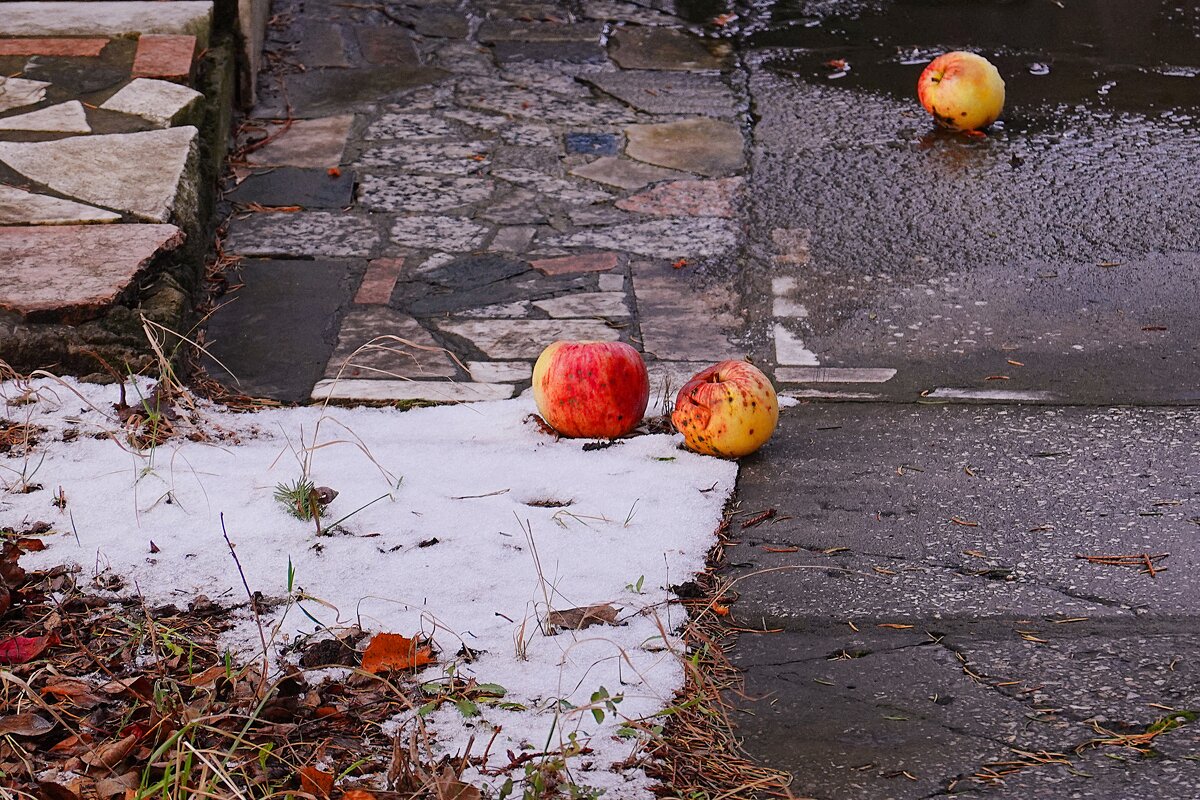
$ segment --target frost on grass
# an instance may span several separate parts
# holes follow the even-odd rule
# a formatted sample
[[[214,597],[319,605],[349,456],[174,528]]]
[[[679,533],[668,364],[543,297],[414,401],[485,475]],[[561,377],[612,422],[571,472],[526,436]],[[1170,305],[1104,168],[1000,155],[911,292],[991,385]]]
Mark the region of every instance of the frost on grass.
[[[432,642],[436,662],[414,674],[429,701],[420,710],[436,754],[460,754],[474,737],[473,757],[488,753],[461,777],[496,792],[509,780],[539,779],[527,768],[544,751],[564,752],[571,782],[616,797],[649,797],[653,782],[628,760],[639,744],[628,722],[655,717],[684,683],[675,631],[686,619],[668,590],[701,570],[737,471],[733,464],[680,451],[677,436],[645,435],[597,450],[571,440],[554,441],[523,420],[533,405],[526,399],[398,412],[391,409],[274,409],[244,416],[201,404],[191,436],[145,437],[130,442],[114,409],[117,388],[45,380],[30,384],[0,383],[0,417],[38,431],[38,445],[0,455],[0,518],[13,527],[44,519],[54,525],[44,552],[27,554],[22,563],[31,569],[65,563],[120,576],[150,603],[179,602],[202,594],[226,605],[245,604],[246,592],[222,534],[222,519],[251,591],[262,593],[263,628],[274,664],[293,663],[312,642],[345,629],[394,633]],[[246,660],[261,656],[260,630],[251,614],[242,610],[224,643]],[[291,513],[275,495],[300,483],[328,489],[315,516]],[[550,613],[606,607],[602,620],[569,631],[562,621],[590,616]],[[380,742],[414,725],[415,710],[379,726]],[[144,384],[126,389],[132,405],[149,390]]]

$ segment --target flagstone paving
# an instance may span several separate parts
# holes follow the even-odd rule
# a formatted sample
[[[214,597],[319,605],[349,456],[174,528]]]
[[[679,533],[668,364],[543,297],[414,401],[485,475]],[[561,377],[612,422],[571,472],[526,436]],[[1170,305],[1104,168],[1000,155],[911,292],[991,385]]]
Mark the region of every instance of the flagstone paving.
[[[646,351],[657,379],[669,376],[677,385],[712,359],[748,353],[734,298],[710,277],[731,270],[740,234],[733,218],[745,171],[744,101],[737,86],[727,44],[694,34],[676,17],[625,3],[588,2],[577,15],[563,6],[505,2],[395,9],[385,15],[366,6],[310,6],[277,1],[266,45],[272,66],[260,76],[258,105],[244,127],[251,150],[229,188],[234,211],[225,252],[254,259],[253,268],[230,278],[256,295],[288,286],[302,259],[369,265],[356,291],[335,310],[340,332],[311,343],[307,357],[326,359],[319,385],[311,371],[289,369],[286,359],[238,360],[250,385],[277,387],[277,396],[373,400],[460,399],[471,393],[446,384],[482,383],[485,396],[528,385],[532,360],[555,338],[626,341]],[[213,341],[215,356],[256,336],[264,348],[278,333],[276,326],[254,327],[262,309],[234,301],[215,312],[213,328],[240,333]],[[446,350],[436,358],[417,347],[407,359],[379,350],[343,370],[351,351],[381,335]],[[353,175],[357,181],[353,199],[320,178]],[[269,168],[309,169],[274,175]],[[472,35],[470,15],[482,20]]]
[[[199,275],[199,240],[185,258],[179,254],[186,238],[196,239],[202,222],[201,141],[206,96],[192,86],[196,53],[212,43],[212,2],[181,0],[173,2],[8,2],[0,10],[0,265],[0,307],[16,315],[5,319],[0,356],[28,369],[61,364],[62,352],[88,350],[125,337],[107,326],[106,315],[113,310],[112,325],[129,329],[124,311],[154,296],[172,308],[164,320],[173,323],[191,311],[175,271],[186,260]]]

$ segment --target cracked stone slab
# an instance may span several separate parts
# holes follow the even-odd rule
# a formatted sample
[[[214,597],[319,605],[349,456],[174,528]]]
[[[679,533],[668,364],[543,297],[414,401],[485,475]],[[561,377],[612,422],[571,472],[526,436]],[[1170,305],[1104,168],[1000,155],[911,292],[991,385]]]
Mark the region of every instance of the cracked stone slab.
[[[165,222],[170,218],[180,198],[192,188],[186,185],[188,168],[196,154],[197,128],[189,126],[164,130],[67,138],[54,141],[30,143],[0,142],[0,160],[18,172],[63,194],[100,206],[126,212],[146,221]]]
[[[621,292],[583,292],[545,300],[534,301],[533,305],[547,313],[552,318],[622,318],[629,317],[630,313],[625,294]]]
[[[590,228],[572,233],[548,237],[544,243],[553,246],[622,250],[644,256],[668,258],[691,257],[714,257],[729,252],[736,245],[737,231],[733,224],[725,220],[705,218],[665,219]]]
[[[703,39],[678,29],[627,26],[619,28],[610,42],[610,56],[623,68],[629,70],[669,70],[676,71],[721,70],[729,67],[731,49],[727,43]]]
[[[390,235],[392,241],[398,245],[420,249],[436,249],[448,252],[466,252],[480,247],[489,231],[487,227],[475,223],[465,218],[423,215],[398,218],[391,228]]]
[[[152,122],[161,127],[168,127],[191,115],[197,108],[204,95],[186,86],[167,81],[147,78],[136,78],[99,106],[103,109],[139,116]]]
[[[6,2],[0,22],[0,35],[38,37],[85,36],[127,37],[142,34],[186,34],[195,36],[201,47],[207,47],[212,21],[212,2],[208,0],[177,0],[166,4],[152,0],[125,0],[118,2]]]
[[[348,114],[323,118],[294,120],[285,128],[283,124],[267,123],[265,133],[269,137],[274,137],[268,144],[248,154],[246,160],[254,166],[287,166],[317,168],[335,167],[340,164],[354,117]]]
[[[424,381],[344,379],[339,381],[323,380],[317,383],[311,394],[312,401],[384,402],[422,401],[440,403],[480,402],[510,399],[515,392],[515,387],[509,384],[480,383],[461,381]]]
[[[60,225],[115,222],[120,220],[120,215],[109,211],[63,199],[29,192],[0,183],[0,225]]]
[[[654,114],[696,115],[728,118],[737,114],[737,101],[731,89],[717,76],[675,72],[653,71],[623,71],[583,76],[586,82],[643,112]]]
[[[510,182],[568,204],[582,204],[586,205],[604,202],[612,199],[612,195],[605,191],[577,184],[569,180],[554,177],[532,169],[518,168],[492,169],[492,176]]]
[[[745,166],[742,133],[735,124],[706,118],[693,118],[676,122],[647,125],[631,125],[626,130],[628,141],[625,154],[637,160],[663,167],[688,171],[711,177],[720,177],[737,172]]]
[[[736,328],[739,322],[734,313],[735,297],[727,287],[698,287],[687,273],[660,262],[635,261],[632,266],[634,291],[642,337],[643,348],[647,355],[661,360],[680,361],[706,361],[710,364],[728,358],[740,358],[745,354],[730,342],[727,332]]]
[[[641,162],[619,157],[603,157],[571,170],[570,174],[600,183],[628,190],[637,189],[652,183],[687,177],[687,172],[666,169]]]
[[[567,340],[618,341],[621,333],[600,321],[586,320],[471,320],[438,323],[438,328],[443,332],[466,339],[489,358],[500,360],[523,359],[536,359],[548,344],[561,339]]]
[[[373,146],[365,151],[356,163],[367,166],[398,168],[411,173],[460,175],[465,176],[478,172],[488,165],[492,146],[489,142],[478,142],[417,144],[399,143]]]
[[[1150,408],[911,406],[812,404],[801,413],[786,412],[775,435],[758,457],[744,462],[738,489],[748,507],[776,507],[786,519],[758,530],[746,543],[846,549],[865,561],[866,572],[893,559],[914,571],[893,575],[829,580],[812,571],[782,578],[774,593],[754,592],[778,611],[809,616],[844,614],[846,609],[877,609],[879,613],[995,615],[1006,608],[1016,614],[1087,616],[1139,613],[1142,619],[1193,612],[1200,597],[1200,542],[1196,535],[1195,485],[1200,484],[1200,415],[1195,409]],[[1169,553],[1160,565],[1168,569],[1154,578],[1133,568],[1090,563],[1076,554]],[[766,553],[739,559],[762,564]]]
[[[46,89],[52,84],[48,82],[0,76],[0,113],[40,102],[45,98]]]
[[[432,114],[422,113],[385,113],[368,127],[364,138],[371,139],[400,139],[406,142],[414,142],[452,137],[455,132],[443,119]]]
[[[85,112],[80,101],[70,101],[23,114],[0,118],[0,131],[20,131],[70,133],[91,133],[91,128],[87,121]]]
[[[0,307],[30,320],[47,319],[73,324],[96,316],[117,301],[150,264],[157,254],[174,249],[184,241],[184,233],[174,225],[130,224],[126,225],[70,225],[27,227],[0,227],[0,262],[6,266],[0,273]]]
[[[411,316],[383,306],[351,310],[343,319],[338,333],[338,341],[324,374],[325,379],[423,379],[456,377],[458,370],[453,360],[431,335]]]
[[[290,256],[361,257],[370,256],[381,243],[381,237],[374,223],[369,218],[334,212],[314,211],[291,213],[255,213],[243,219],[236,219],[230,223],[226,250],[231,253],[248,256],[286,257]]]
[[[409,211],[440,212],[454,210],[488,200],[494,191],[494,184],[489,179],[410,175],[391,176],[387,175],[364,175],[360,182],[358,192],[360,203],[368,209],[384,211]]]
[[[713,180],[696,180],[678,181],[657,186],[643,192],[618,200],[615,205],[622,210],[658,216],[690,216],[732,218],[736,215],[735,201],[739,198],[743,182],[741,177]]]

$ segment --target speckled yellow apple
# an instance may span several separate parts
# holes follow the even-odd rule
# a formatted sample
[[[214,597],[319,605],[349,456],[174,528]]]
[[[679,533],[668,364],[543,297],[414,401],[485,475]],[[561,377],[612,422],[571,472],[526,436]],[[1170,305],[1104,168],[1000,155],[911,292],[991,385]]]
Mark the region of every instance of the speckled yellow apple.
[[[778,399],[769,379],[761,370],[747,362],[730,360],[714,365],[695,375],[679,392],[672,417],[673,424],[684,437],[686,446],[694,452],[728,458],[737,458],[754,452],[769,440],[778,422]]]
[[[642,420],[649,400],[649,383],[646,366],[639,352],[626,343],[598,341],[557,341],[548,346],[537,359],[533,372],[532,385],[535,402],[543,419],[561,435],[573,438],[614,438],[630,433]]]
[[[938,56],[921,72],[917,87],[918,97],[923,107],[932,114],[939,125],[956,131],[978,131],[988,126],[998,118],[1003,108],[1005,97],[1005,84],[998,71],[986,58],[970,52],[955,51]]]

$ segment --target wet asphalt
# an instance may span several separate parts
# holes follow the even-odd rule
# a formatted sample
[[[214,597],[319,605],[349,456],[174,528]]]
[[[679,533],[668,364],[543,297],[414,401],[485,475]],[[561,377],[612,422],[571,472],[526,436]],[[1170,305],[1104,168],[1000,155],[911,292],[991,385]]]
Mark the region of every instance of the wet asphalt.
[[[797,797],[920,798],[958,794],[1020,798],[1200,798],[1200,691],[1197,687],[1200,527],[1200,361],[1200,4],[1097,0],[978,2],[812,0],[741,7],[736,31],[754,122],[748,239],[741,277],[757,357],[771,363],[772,283],[791,277],[803,316],[788,323],[823,367],[895,369],[883,384],[800,384],[801,405],[785,410],[773,443],[743,464],[738,520],[775,508],[775,520],[746,529],[729,552],[739,624],[773,633],[743,634],[735,654],[749,691],[737,715],[748,753],[794,773]],[[948,49],[974,49],[995,62],[1008,83],[1006,112],[985,138],[937,132],[915,100],[915,80],[929,58]],[[779,263],[769,256],[782,228],[808,231],[808,261]],[[863,402],[835,403],[807,397],[852,393]]]

